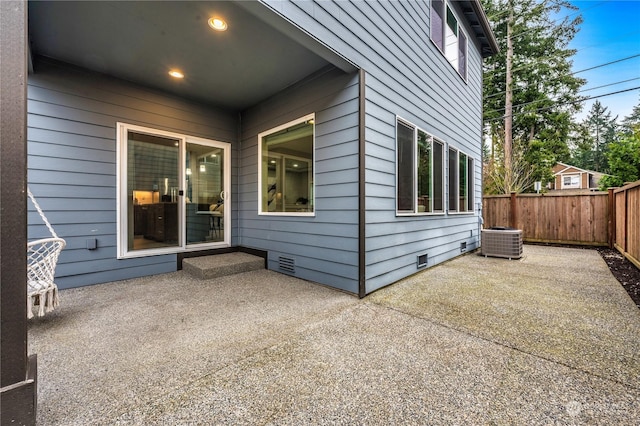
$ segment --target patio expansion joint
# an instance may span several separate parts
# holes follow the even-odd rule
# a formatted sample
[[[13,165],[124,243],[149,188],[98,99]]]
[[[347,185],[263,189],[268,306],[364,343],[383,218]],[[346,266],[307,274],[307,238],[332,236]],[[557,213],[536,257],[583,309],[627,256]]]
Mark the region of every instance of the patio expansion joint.
[[[374,305],[383,307],[392,311],[420,320],[428,322],[432,324],[476,338],[486,342],[495,344],[505,348],[549,362],[565,367],[577,372],[581,373],[623,386],[635,391],[640,391],[640,386],[635,386],[631,384],[623,382],[614,378],[567,364],[560,361],[529,352],[515,346],[479,335],[473,333],[468,330],[457,328],[447,324],[439,322],[427,317],[423,317],[415,314],[409,313],[397,308],[389,306],[379,305],[374,302],[366,302]]]

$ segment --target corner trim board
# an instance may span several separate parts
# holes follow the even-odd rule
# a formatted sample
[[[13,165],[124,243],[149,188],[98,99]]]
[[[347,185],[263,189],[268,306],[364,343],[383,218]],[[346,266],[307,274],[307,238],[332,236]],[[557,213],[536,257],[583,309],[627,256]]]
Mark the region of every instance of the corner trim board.
[[[365,238],[366,214],[366,192],[365,194],[366,185],[365,176],[366,155],[365,122],[366,114],[365,107],[366,103],[365,90],[365,78],[366,74],[364,70],[360,68],[359,73],[359,167],[359,185],[358,194],[359,198],[358,217],[358,281],[358,295],[361,299],[366,296],[366,242]]]

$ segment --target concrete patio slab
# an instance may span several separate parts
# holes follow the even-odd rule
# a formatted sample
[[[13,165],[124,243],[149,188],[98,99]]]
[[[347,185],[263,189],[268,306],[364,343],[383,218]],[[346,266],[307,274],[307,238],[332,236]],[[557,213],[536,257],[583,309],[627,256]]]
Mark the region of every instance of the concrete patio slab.
[[[593,251],[525,246],[525,259],[518,261],[484,258],[471,254],[422,272],[363,299],[274,272],[262,270],[202,281],[182,272],[62,291],[62,306],[52,314],[29,323],[30,352],[39,354],[39,424],[564,424],[637,424],[640,419],[640,391],[637,342],[640,331],[640,312]],[[572,266],[583,264],[588,272],[580,276]],[[565,268],[569,279],[560,278]]]
[[[476,336],[581,370],[640,388],[640,312],[622,287],[611,274],[597,251],[527,245],[525,249],[525,256],[518,261],[472,255],[457,259],[437,267],[425,274],[418,274],[372,295],[369,301],[442,324]]]

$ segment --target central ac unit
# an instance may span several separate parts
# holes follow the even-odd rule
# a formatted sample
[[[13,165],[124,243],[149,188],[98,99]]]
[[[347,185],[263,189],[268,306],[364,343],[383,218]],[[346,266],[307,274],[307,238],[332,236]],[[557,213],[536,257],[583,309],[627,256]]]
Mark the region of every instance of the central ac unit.
[[[481,234],[481,254],[485,256],[500,257],[511,259],[517,259],[522,257],[523,246],[522,237],[522,230],[507,228],[496,228],[482,229]]]

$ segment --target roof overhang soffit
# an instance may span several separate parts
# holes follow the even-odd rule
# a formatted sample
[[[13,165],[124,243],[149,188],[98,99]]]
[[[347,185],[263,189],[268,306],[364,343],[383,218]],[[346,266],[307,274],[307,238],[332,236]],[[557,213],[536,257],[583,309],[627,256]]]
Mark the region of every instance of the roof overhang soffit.
[[[241,7],[272,27],[276,29],[286,36],[295,40],[303,46],[312,51],[336,67],[347,73],[351,73],[356,71],[360,68],[349,60],[335,51],[329,46],[323,43],[314,37],[305,30],[283,16],[267,3],[263,3],[259,1],[240,1],[238,3]]]
[[[494,34],[491,28],[491,26],[479,0],[465,0],[459,2],[462,7],[465,16],[481,45],[481,53],[483,58],[491,56],[499,52],[499,48]]]
[[[173,1],[157,2],[139,1],[69,2],[65,1],[29,2],[29,35],[30,55],[47,57],[194,100],[204,102],[234,111],[241,111],[266,99],[329,66],[333,66],[347,73],[357,71],[355,65],[263,3],[256,0],[234,2],[200,1]],[[229,29],[223,33],[216,34],[206,27],[207,18],[213,13],[220,14],[229,20]],[[179,82],[168,77],[169,67],[179,69],[186,77]]]

